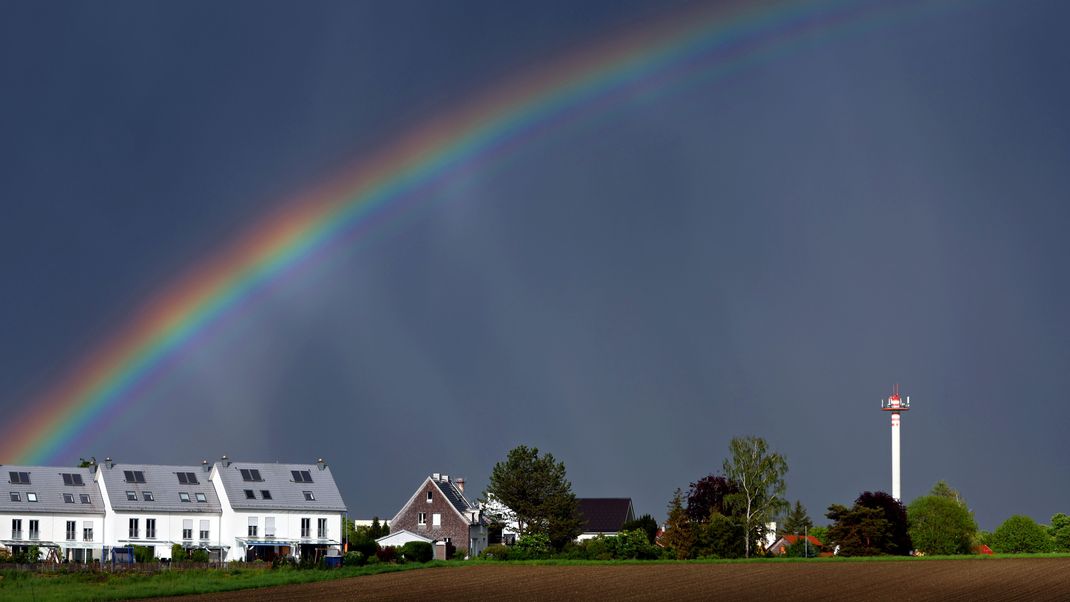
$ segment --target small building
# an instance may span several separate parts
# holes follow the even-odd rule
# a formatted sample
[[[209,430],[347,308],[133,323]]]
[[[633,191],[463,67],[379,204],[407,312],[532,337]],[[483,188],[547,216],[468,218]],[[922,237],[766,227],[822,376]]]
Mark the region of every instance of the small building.
[[[53,560],[84,563],[100,559],[104,548],[105,505],[91,468],[76,468],[14,465],[3,465],[0,474],[6,477],[6,490],[0,496],[0,545],[14,552],[24,552],[31,546],[37,546],[41,557]]]
[[[271,560],[280,555],[318,558],[341,553],[344,519],[346,508],[328,465],[321,459],[315,464],[295,464],[236,462],[224,457],[212,467],[210,479],[223,506],[224,541],[235,542],[224,560]]]
[[[421,485],[390,521],[392,535],[405,531],[437,543],[451,544],[459,553],[474,557],[486,547],[488,538],[487,525],[481,510],[464,496],[464,479],[450,480],[448,475],[435,473],[425,479]],[[436,545],[436,555],[440,551]]]
[[[583,532],[577,537],[577,541],[591,539],[600,535],[609,536],[614,536],[618,534],[625,523],[635,520],[633,504],[630,498],[578,498],[578,504],[580,513],[584,519]]]
[[[803,545],[807,542],[816,548],[820,548],[822,544],[815,536],[806,535],[804,541],[804,536],[800,535],[784,535],[774,542],[769,548],[769,552],[776,555],[781,555],[786,554],[789,547],[796,544]]]
[[[427,537],[405,530],[398,530],[375,540],[381,548],[390,547],[395,547],[400,548],[405,544],[413,541],[422,542],[433,544],[433,540]]]

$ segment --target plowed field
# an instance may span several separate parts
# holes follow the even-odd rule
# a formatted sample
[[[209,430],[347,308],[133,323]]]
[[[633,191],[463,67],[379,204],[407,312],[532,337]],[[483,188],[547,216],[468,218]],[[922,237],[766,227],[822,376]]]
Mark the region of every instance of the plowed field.
[[[587,600],[706,599],[739,600],[775,599],[886,600],[1070,600],[1070,558],[1032,558],[1019,559],[782,563],[605,565],[555,566],[483,565],[410,571],[315,583],[184,598],[180,600],[255,600],[261,602],[277,600],[432,600],[439,601],[484,599],[509,600]]]

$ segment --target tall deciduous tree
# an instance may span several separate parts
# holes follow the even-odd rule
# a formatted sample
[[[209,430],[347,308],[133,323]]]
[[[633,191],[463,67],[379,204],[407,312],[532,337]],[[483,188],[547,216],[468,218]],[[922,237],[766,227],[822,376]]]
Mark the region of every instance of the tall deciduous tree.
[[[800,535],[806,533],[813,527],[813,523],[808,515],[806,509],[798,499],[786,516],[782,529],[782,533]]]
[[[1050,552],[1054,546],[1054,542],[1046,529],[1027,516],[1021,515],[1015,515],[1005,521],[989,536],[989,542],[993,550],[999,553],[1031,553]]]
[[[914,546],[927,554],[969,554],[978,528],[971,512],[953,496],[929,495],[917,498],[908,505],[909,529],[910,537]]]
[[[578,504],[567,477],[564,464],[555,460],[551,453],[540,455],[538,449],[521,445],[510,451],[505,461],[496,463],[492,471],[487,493],[503,503],[514,513],[521,534],[543,533],[549,537],[554,546],[559,548],[582,532],[582,518],[579,513]]]
[[[1056,551],[1065,552],[1070,552],[1070,517],[1063,513],[1058,513],[1052,516],[1051,523],[1049,527],[1049,533],[1053,540]]]
[[[723,515],[730,515],[726,497],[739,492],[738,486],[724,476],[711,474],[691,484],[687,496],[687,514],[692,521],[702,523],[710,521],[711,513],[715,512]]]
[[[762,535],[766,523],[787,505],[783,497],[786,489],[784,478],[788,468],[785,456],[769,450],[765,440],[755,436],[733,438],[730,444],[731,457],[724,461],[723,468],[726,477],[735,483],[740,491],[727,496],[729,507],[736,511],[743,521],[745,557],[749,557],[753,539]]]

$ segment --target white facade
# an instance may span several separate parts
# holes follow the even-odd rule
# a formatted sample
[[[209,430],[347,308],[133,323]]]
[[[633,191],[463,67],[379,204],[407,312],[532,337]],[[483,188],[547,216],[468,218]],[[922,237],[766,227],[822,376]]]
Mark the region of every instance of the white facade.
[[[15,513],[4,512],[0,514],[0,543],[7,548],[37,545],[40,549],[40,559],[46,559],[50,549],[55,550],[59,560],[81,561],[99,559],[105,544],[102,535],[105,519],[103,515],[95,514],[75,514],[45,513],[28,511]],[[73,531],[67,529],[73,521]]]

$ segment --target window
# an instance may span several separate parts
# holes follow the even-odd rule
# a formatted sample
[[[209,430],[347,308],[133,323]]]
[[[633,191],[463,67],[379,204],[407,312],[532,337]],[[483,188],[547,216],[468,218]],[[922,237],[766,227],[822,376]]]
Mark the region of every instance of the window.
[[[258,527],[258,521],[256,517],[248,517],[248,537],[257,537]]]
[[[138,538],[138,525],[139,519],[135,518],[131,518],[129,521],[129,538]]]
[[[265,500],[269,500],[273,499],[270,491],[268,490],[260,490],[261,496],[261,498]]]
[[[186,502],[186,503],[190,502],[190,498],[188,492],[179,492],[179,497],[181,502]]]
[[[258,482],[263,480],[263,479],[258,469],[240,469],[240,472],[244,481]]]
[[[432,516],[432,525],[435,526],[441,526],[441,514],[439,513],[433,513]]]
[[[310,530],[311,518],[301,518],[301,538],[308,538],[310,535]]]
[[[39,520],[29,520],[29,539],[35,540],[39,539],[40,535],[39,528]]]
[[[291,473],[293,477],[294,482],[301,483],[311,483],[313,482],[310,471],[304,470],[292,470]]]
[[[36,502],[38,501],[36,492],[27,492],[26,496],[28,502]]]
[[[422,512],[418,512],[418,525],[426,525],[426,513]]]
[[[62,494],[64,502],[64,503],[68,503],[73,504],[75,500],[74,499],[74,495],[69,493],[64,493]]]
[[[93,527],[91,521],[83,521],[83,541],[89,542],[93,541]]]
[[[275,537],[275,517],[265,517],[265,536],[270,537]]]
[[[177,474],[178,482],[181,484],[199,484],[198,480],[195,473],[189,472],[179,472],[175,474]]]
[[[80,503],[85,504],[89,504],[91,503],[91,499],[89,494],[81,494],[79,495],[80,501]]]
[[[62,477],[64,485],[71,486],[85,486],[81,474],[62,473]]]
[[[254,490],[250,489],[246,489],[245,488],[244,493],[246,499],[255,499],[255,494]]]
[[[124,472],[124,476],[127,483],[146,483],[143,471],[134,471],[128,470]]]
[[[315,501],[315,497],[312,491],[303,491],[304,499],[307,501]]]
[[[317,536],[322,539],[327,537],[327,518],[319,518],[317,522]]]
[[[183,519],[183,525],[182,536],[183,540],[192,540],[193,536],[193,519]]]
[[[432,503],[433,499],[433,494],[430,490],[426,492],[426,502],[428,503]]]
[[[22,539],[22,519],[12,519],[11,537],[16,540]]]
[[[199,537],[202,540],[208,540],[210,537],[210,520],[200,520],[200,524]]]
[[[145,523],[146,529],[146,538],[153,539],[156,537],[156,519],[146,519]]]
[[[143,500],[149,502],[154,501],[154,497],[152,492],[150,491],[144,491],[142,492]]]
[[[20,502],[21,500],[21,496],[19,492],[10,492],[10,501],[15,502]]]
[[[126,496],[128,501],[137,501],[137,495],[135,491],[126,491]]]
[[[205,493],[200,492],[196,492],[198,493],[195,493],[196,501],[199,503],[206,503],[207,501]]]
[[[27,485],[31,484],[29,474],[28,472],[9,472],[10,483],[15,484],[25,484]]]

